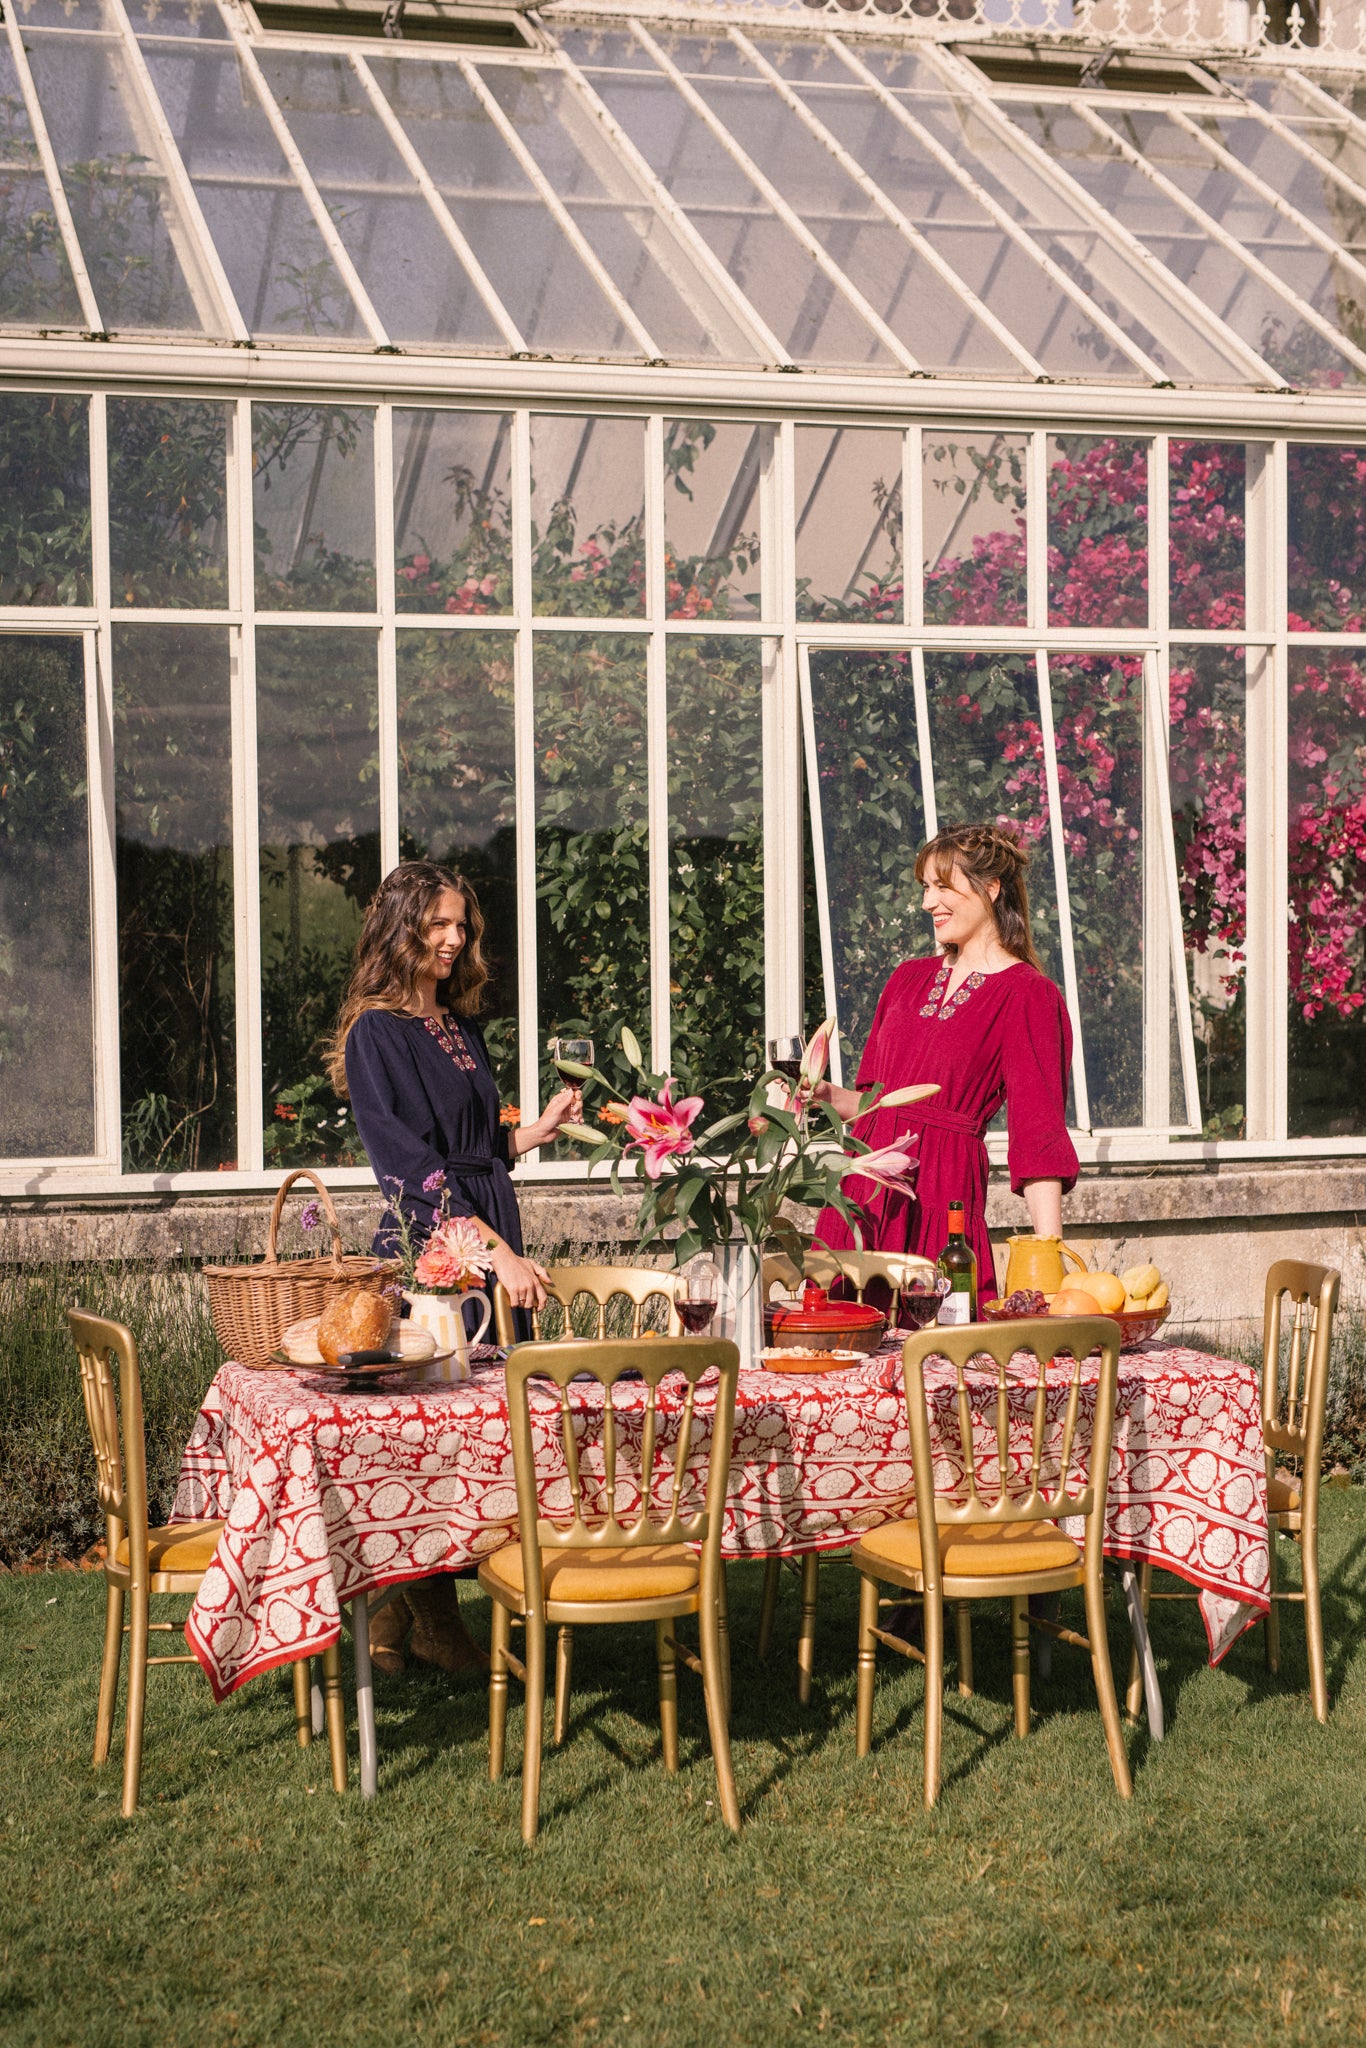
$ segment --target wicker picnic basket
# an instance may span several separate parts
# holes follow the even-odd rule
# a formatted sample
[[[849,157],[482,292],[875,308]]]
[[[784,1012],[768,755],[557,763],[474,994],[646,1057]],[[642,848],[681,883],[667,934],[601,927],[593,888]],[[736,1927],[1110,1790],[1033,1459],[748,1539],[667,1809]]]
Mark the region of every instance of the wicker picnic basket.
[[[248,1264],[204,1266],[213,1327],[226,1356],[242,1364],[261,1369],[270,1363],[270,1354],[278,1349],[285,1330],[298,1319],[320,1313],[336,1293],[386,1268],[371,1255],[344,1255],[340,1225],[330,1194],[317,1175],[305,1168],[290,1173],[280,1187],[272,1211],[264,1260]],[[284,1204],[293,1184],[302,1178],[312,1183],[332,1231],[332,1255],[278,1258],[277,1239]]]

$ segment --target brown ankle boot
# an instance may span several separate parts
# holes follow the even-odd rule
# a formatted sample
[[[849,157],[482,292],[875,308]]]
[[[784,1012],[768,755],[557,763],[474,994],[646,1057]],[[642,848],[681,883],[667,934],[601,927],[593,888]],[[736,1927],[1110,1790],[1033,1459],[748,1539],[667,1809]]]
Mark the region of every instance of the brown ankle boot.
[[[414,1659],[452,1674],[467,1671],[488,1671],[489,1655],[470,1637],[461,1616],[454,1578],[447,1574],[437,1574],[407,1586],[406,1596],[413,1615],[413,1629],[409,1650]]]
[[[369,1645],[372,1662],[385,1674],[394,1675],[407,1669],[403,1651],[404,1642],[413,1623],[413,1615],[405,1593],[400,1590],[372,1618],[369,1625]]]

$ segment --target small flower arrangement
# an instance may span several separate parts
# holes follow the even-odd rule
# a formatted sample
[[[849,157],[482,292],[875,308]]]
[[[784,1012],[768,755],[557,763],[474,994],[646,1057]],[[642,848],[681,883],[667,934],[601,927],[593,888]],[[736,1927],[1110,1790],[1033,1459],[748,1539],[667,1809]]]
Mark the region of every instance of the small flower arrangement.
[[[412,1219],[403,1205],[404,1183],[393,1178],[388,1182],[393,1191],[386,1213],[394,1219],[395,1256],[402,1286],[411,1291],[441,1295],[465,1292],[481,1286],[492,1268],[491,1248],[484,1228],[470,1216],[451,1216],[448,1191],[443,1174],[436,1171],[421,1184],[424,1195],[440,1195],[435,1224],[419,1249],[415,1240]]]
[[[908,1194],[913,1192],[915,1134],[891,1146],[872,1148],[851,1134],[831,1108],[814,1097],[824,1073],[835,1022],[829,1018],[811,1038],[796,1085],[774,1069],[756,1077],[747,1108],[700,1127],[706,1102],[702,1096],[677,1097],[675,1077],[646,1072],[638,1039],[624,1027],[619,1041],[640,1085],[629,1103],[612,1102],[597,1114],[606,1131],[568,1123],[560,1134],[591,1147],[589,1166],[610,1161],[613,1188],[620,1195],[622,1167],[646,1180],[636,1224],[641,1252],[668,1252],[679,1267],[699,1253],[741,1239],[757,1253],[774,1243],[799,1260],[804,1244],[783,1205],[835,1208],[861,1245],[867,1215],[843,1183],[853,1177]],[[911,1103],[939,1092],[933,1083],[884,1092],[879,1086],[861,1093],[857,1113]],[[564,1073],[612,1086],[597,1069],[564,1063]]]

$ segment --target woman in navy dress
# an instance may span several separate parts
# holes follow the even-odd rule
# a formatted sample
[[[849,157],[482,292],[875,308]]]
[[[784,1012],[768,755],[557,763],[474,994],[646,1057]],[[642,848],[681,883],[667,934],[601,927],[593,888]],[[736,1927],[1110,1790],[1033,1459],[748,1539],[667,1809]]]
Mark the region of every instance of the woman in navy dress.
[[[391,870],[368,907],[328,1064],[334,1087],[350,1099],[359,1133],[380,1190],[390,1205],[374,1237],[374,1251],[383,1257],[394,1251],[394,1208],[401,1204],[418,1246],[429,1236],[444,1200],[450,1214],[474,1217],[485,1231],[494,1278],[503,1284],[515,1308],[524,1311],[545,1303],[545,1269],[525,1257],[518,1206],[509,1175],[517,1157],[551,1139],[562,1123],[582,1115],[579,1092],[569,1087],[555,1095],[539,1118],[517,1129],[502,1125],[497,1089],[483,1036],[475,1020],[489,976],[481,947],[484,925],[474,891],[465,879],[429,861],[409,861]],[[402,1669],[402,1637],[412,1622],[414,1654],[451,1670],[482,1659],[459,1620],[453,1580],[439,1575],[406,1589],[377,1616],[370,1641],[382,1669]]]

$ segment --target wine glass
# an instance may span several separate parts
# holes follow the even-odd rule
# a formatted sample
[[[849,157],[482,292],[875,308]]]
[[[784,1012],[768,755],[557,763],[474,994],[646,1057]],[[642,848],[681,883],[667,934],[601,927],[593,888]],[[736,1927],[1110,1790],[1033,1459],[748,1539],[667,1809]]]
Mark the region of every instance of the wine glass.
[[[595,1048],[593,1040],[586,1038],[555,1037],[548,1042],[552,1060],[561,1079],[574,1086],[580,1086],[583,1077],[566,1071],[564,1062],[568,1061],[584,1067],[593,1067]]]
[[[696,1260],[687,1270],[685,1295],[677,1300],[678,1313],[686,1332],[692,1335],[703,1335],[709,1329],[717,1310],[720,1291],[720,1277],[712,1261]]]
[[[802,1062],[806,1049],[804,1040],[800,1035],[768,1039],[767,1047],[768,1063],[770,1068],[795,1081],[800,1077]]]

